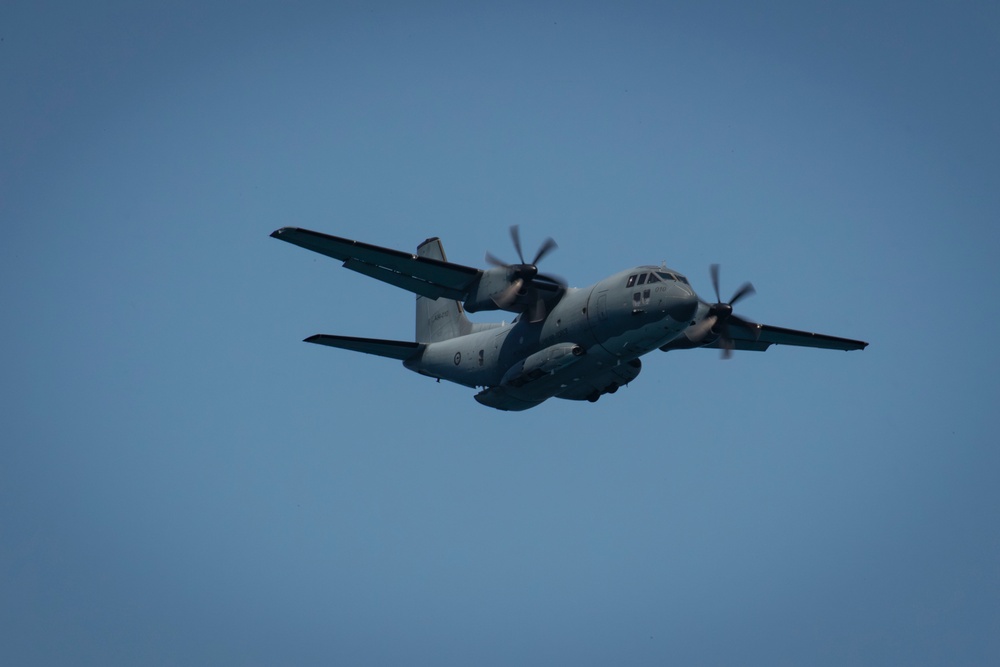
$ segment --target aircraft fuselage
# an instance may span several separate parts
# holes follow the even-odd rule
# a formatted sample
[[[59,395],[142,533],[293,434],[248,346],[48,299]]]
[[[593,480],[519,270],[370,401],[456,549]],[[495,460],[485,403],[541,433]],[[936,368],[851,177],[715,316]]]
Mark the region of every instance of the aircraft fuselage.
[[[481,403],[504,409],[525,409],[552,397],[595,400],[603,393],[613,392],[636,377],[641,369],[638,357],[660,347],[683,334],[698,312],[699,299],[684,277],[669,269],[646,266],[620,272],[586,289],[567,288],[566,293],[541,322],[531,322],[524,317],[449,340],[428,344],[420,356],[405,362],[406,367],[422,374],[468,386],[491,388],[475,396]]]

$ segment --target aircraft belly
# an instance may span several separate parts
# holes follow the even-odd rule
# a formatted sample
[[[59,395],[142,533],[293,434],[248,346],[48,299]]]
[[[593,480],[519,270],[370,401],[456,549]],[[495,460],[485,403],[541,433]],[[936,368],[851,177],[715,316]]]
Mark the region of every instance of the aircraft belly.
[[[504,410],[520,410],[532,407],[556,395],[565,388],[567,382],[573,382],[573,371],[578,365],[573,367],[553,372],[518,386],[507,384],[501,384],[485,389],[475,396],[476,400],[486,405]]]
[[[506,388],[499,386],[485,389],[474,396],[475,400],[485,406],[505,411],[523,411],[538,405],[548,398],[534,399],[523,398],[519,393],[510,391]]]
[[[597,396],[607,393],[614,393],[620,387],[628,384],[638,376],[641,371],[641,362],[637,357],[626,362],[620,362],[613,365],[606,365],[602,368],[584,377],[557,394],[558,398],[573,400],[595,400]]]
[[[534,406],[552,397],[557,397],[584,400],[609,391],[614,391],[621,385],[626,384],[637,376],[641,365],[637,360],[622,362],[620,358],[609,354],[596,345],[573,363],[516,385],[504,384],[490,387],[476,395],[476,400],[485,405],[503,410],[523,410]]]

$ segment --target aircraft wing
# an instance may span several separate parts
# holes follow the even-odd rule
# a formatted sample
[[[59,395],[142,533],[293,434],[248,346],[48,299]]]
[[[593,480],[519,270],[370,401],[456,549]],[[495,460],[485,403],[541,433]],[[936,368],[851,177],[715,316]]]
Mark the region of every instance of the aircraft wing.
[[[304,342],[313,343],[405,361],[419,354],[425,346],[421,343],[332,335],[319,334],[308,337]]]
[[[432,299],[445,298],[461,301],[465,300],[482,273],[479,269],[381,247],[300,228],[285,227],[272,232],[273,237],[342,261],[344,267],[382,281]]]
[[[767,325],[758,325],[752,328],[732,323],[729,327],[729,333],[736,350],[763,351],[772,345],[788,345],[849,351],[854,350],[862,350],[867,347],[868,342]],[[717,341],[703,347],[714,348],[721,348],[721,341]]]

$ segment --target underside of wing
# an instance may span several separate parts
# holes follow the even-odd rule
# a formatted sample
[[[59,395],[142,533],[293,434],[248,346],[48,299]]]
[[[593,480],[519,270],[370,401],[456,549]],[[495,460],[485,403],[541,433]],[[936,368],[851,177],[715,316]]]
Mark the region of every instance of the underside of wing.
[[[464,300],[482,272],[474,268],[373,245],[299,228],[287,227],[274,231],[271,236],[344,262],[344,267],[393,285],[432,299],[443,298]]]
[[[419,355],[425,346],[421,343],[322,334],[318,334],[305,339],[305,342],[313,343],[405,361]]]
[[[732,323],[729,328],[729,335],[732,340],[734,348],[738,350],[764,351],[771,345],[786,345],[849,351],[867,348],[868,342],[767,325],[756,325],[756,327],[748,327]],[[721,348],[721,341],[716,341],[704,347]]]

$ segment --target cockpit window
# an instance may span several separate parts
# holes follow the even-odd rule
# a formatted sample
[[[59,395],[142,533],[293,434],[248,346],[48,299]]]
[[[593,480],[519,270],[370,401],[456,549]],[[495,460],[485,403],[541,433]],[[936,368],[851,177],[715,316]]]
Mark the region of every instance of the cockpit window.
[[[644,284],[646,282],[647,274],[640,274],[638,278],[637,284],[640,285]]]
[[[634,274],[628,277],[627,283],[626,287],[629,288],[634,286],[636,281],[637,276],[638,275]]]
[[[647,283],[661,282],[661,280],[657,273],[650,273],[648,279]]]
[[[685,284],[689,284],[686,278],[679,274],[674,274],[670,272],[662,271],[658,272],[659,277],[666,281],[677,281],[681,282]]]

